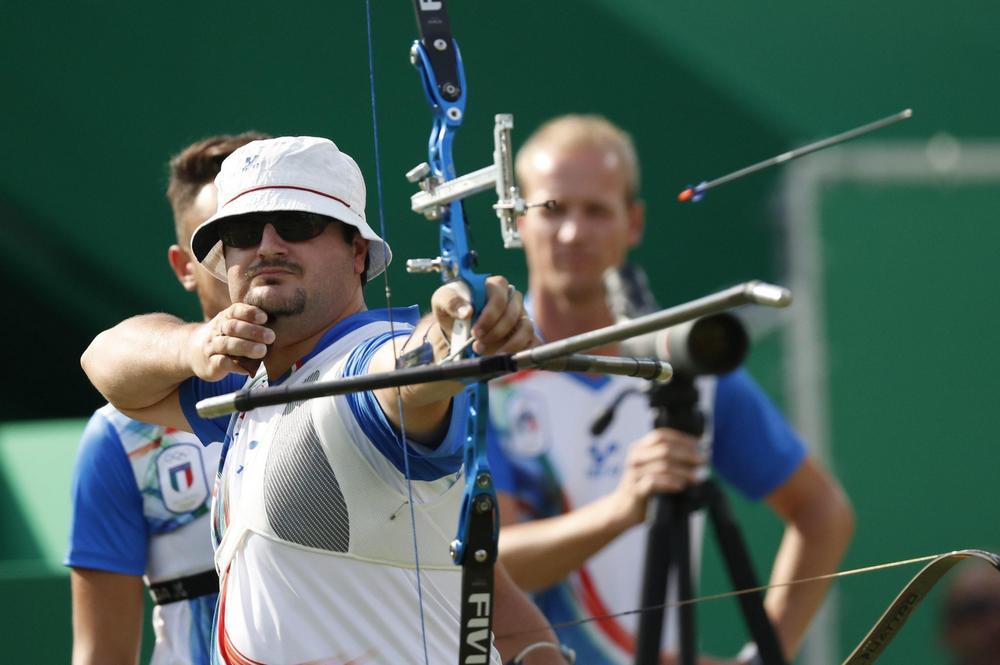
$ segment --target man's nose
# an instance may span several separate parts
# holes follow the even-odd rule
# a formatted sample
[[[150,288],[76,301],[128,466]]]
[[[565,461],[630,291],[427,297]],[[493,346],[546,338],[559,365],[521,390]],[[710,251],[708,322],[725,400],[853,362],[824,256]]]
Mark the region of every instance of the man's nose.
[[[557,233],[557,239],[563,243],[571,243],[580,239],[582,232],[581,225],[576,216],[571,214],[566,217],[560,224]]]
[[[269,223],[264,226],[260,243],[258,247],[258,253],[263,254],[267,254],[284,253],[287,247],[286,243],[277,232],[272,224]]]

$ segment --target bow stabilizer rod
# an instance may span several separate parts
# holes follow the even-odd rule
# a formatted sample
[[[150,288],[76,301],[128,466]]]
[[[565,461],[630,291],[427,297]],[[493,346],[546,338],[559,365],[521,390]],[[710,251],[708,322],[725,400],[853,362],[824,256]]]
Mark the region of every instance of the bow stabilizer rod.
[[[275,387],[252,391],[240,391],[201,400],[196,405],[199,415],[208,419],[263,407],[297,402],[310,399],[450,380],[484,381],[525,369],[536,369],[623,375],[650,380],[668,381],[672,374],[670,363],[651,358],[595,356],[576,354],[558,357],[532,365],[530,359],[519,362],[512,353],[488,356],[464,359],[442,365],[424,365],[321,382]]]
[[[696,319],[706,315],[719,313],[745,304],[756,304],[780,308],[785,307],[792,302],[791,292],[786,288],[759,281],[749,281],[689,302],[602,328],[522,351],[513,356],[520,367],[527,363],[536,366],[554,358],[605,345]]]
[[[710,189],[768,168],[847,141],[907,119],[912,117],[912,109],[905,109],[897,113],[875,121],[795,149],[740,169],[710,181],[704,181],[695,186],[689,186],[678,194],[678,201],[683,202],[689,201],[697,202],[704,198],[705,193]]]
[[[751,281],[657,312],[516,353],[464,359],[443,365],[425,365],[322,382],[284,386],[249,391],[243,390],[202,400],[196,406],[200,416],[210,418],[261,407],[321,397],[446,380],[463,380],[482,381],[526,369],[540,369],[552,371],[579,371],[627,375],[653,380],[665,380],[673,373],[669,364],[655,359],[576,355],[576,352],[612,343],[747,304],[758,304],[775,307],[786,307],[791,301],[791,293],[785,288],[758,281]]]

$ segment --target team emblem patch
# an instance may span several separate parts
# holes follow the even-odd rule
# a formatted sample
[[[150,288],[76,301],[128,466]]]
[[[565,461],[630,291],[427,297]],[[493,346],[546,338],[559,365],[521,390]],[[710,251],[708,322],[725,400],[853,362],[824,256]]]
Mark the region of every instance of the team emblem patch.
[[[160,489],[165,507],[173,513],[188,513],[200,507],[210,498],[200,448],[193,444],[176,444],[163,449],[157,458],[157,467]]]
[[[504,445],[515,455],[526,457],[536,457],[546,452],[550,446],[549,430],[545,410],[545,400],[539,395],[535,395],[530,391],[523,391],[512,397],[507,406],[508,410],[509,424],[511,435]]]

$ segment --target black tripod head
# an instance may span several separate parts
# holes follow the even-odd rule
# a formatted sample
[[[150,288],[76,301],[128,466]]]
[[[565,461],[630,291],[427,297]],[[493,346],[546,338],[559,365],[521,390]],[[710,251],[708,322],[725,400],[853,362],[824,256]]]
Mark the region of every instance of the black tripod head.
[[[655,423],[656,427],[669,427],[698,436],[704,431],[704,417],[698,408],[699,396],[695,380],[696,376],[725,374],[738,368],[744,360],[749,348],[749,336],[738,317],[722,312],[625,341],[621,345],[622,356],[651,357],[670,362],[674,372],[670,382],[651,382],[645,391],[629,390],[622,393],[595,420],[591,428],[593,435],[599,435],[609,426],[615,411],[625,397],[644,391],[657,414]],[[639,266],[627,265],[607,273],[605,280],[609,305],[617,318],[631,318],[657,310],[658,305],[649,288],[645,274]]]
[[[658,345],[658,352],[650,354],[651,349],[632,344],[624,351],[627,355],[652,356],[669,361],[674,369],[673,378],[668,382],[651,382],[645,390],[625,390],[595,420],[591,428],[592,434],[599,435],[609,426],[616,410],[624,398],[636,394],[645,393],[657,414],[655,425],[659,427],[670,427],[698,436],[704,431],[704,419],[698,407],[699,396],[695,378],[700,375],[711,375],[728,373],[741,365],[749,348],[749,338],[744,327],[737,317],[727,313],[705,317],[658,332],[654,338],[646,336],[647,340]]]
[[[724,374],[734,370],[742,364],[749,347],[749,336],[739,319],[727,313],[704,317],[661,332],[662,338],[661,346],[670,358],[675,374],[670,382],[651,382],[648,392],[650,406],[656,411],[655,426],[668,427],[697,436],[704,432],[704,415],[698,407],[699,393],[695,380],[696,376]]]

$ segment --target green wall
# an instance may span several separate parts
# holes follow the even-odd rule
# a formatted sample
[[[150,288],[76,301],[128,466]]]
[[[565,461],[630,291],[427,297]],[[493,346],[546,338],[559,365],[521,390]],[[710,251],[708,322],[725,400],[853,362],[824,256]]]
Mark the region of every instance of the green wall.
[[[11,662],[36,663],[68,663],[71,646],[70,601],[69,577],[61,565],[69,524],[70,473],[74,453],[84,422],[77,420],[59,420],[33,423],[8,423],[0,425],[0,523],[0,592],[5,600],[0,606],[0,649]]]
[[[1000,145],[991,144],[976,167],[965,146],[953,167],[940,168],[914,154],[911,146],[884,148],[879,165],[851,167],[851,160],[815,183],[814,229],[819,240],[818,279],[800,291],[804,297],[815,296],[823,314],[815,353],[821,354],[827,371],[815,381],[817,399],[829,412],[823,437],[842,481],[859,512],[858,531],[844,567],[849,568],[966,548],[996,549],[1000,546],[994,490],[997,478],[995,384],[1000,362],[995,346],[998,301],[994,278],[1000,243],[1000,227],[995,222],[1000,203]],[[876,599],[888,600],[917,569],[912,567],[841,581],[841,640],[853,646],[881,611]],[[937,642],[935,596],[921,609],[886,657],[885,662],[946,662]]]
[[[358,160],[369,179],[369,219],[377,221],[363,4],[353,2],[245,3],[62,3],[4,3],[0,30],[0,230],[0,282],[4,287],[7,388],[0,403],[0,421],[84,417],[101,402],[78,370],[78,355],[96,332],[133,313],[159,309],[195,317],[194,302],[178,288],[164,258],[173,231],[163,194],[167,156],[209,134],[247,130],[329,136]],[[879,134],[879,139],[923,139],[942,132],[965,138],[995,136],[1000,93],[990,79],[1000,56],[1000,6],[982,1],[916,4],[899,0],[829,3],[582,0],[574,3],[480,2],[451,2],[453,25],[465,58],[470,92],[467,119],[455,145],[459,168],[472,171],[489,161],[493,113],[513,112],[516,144],[545,119],[560,112],[602,112],[634,133],[639,146],[649,218],[647,237],[634,258],[647,267],[660,302],[674,303],[750,277],[783,281],[787,266],[777,170],[722,187],[696,206],[673,201],[681,187],[912,105],[915,119]],[[877,410],[869,401],[885,394],[873,383],[870,395],[836,382],[833,461],[855,499],[860,532],[850,565],[966,545],[959,532],[996,523],[995,515],[949,511],[946,517],[897,508],[898,534],[924,533],[919,543],[871,533],[887,520],[884,500],[867,488],[880,487],[880,465],[905,456],[912,478],[937,470],[944,462],[930,451],[916,455],[886,428],[867,428],[928,407],[925,393],[901,392]],[[405,171],[424,158],[429,115],[406,51],[415,31],[410,2],[375,3],[375,52],[387,234],[398,259],[433,254],[437,231],[409,211]],[[828,213],[849,221],[870,205],[878,210],[887,251],[855,254],[848,267],[884,287],[929,265],[945,271],[979,265],[981,284],[989,281],[991,237],[974,235],[989,220],[987,194],[957,197],[937,218],[957,221],[933,226],[947,255],[914,244],[907,221],[930,204],[919,189],[872,202],[867,194],[834,195]],[[68,631],[65,577],[48,577],[61,535],[51,524],[36,534],[35,511],[0,510],[3,560],[47,561],[10,577],[47,624]],[[484,265],[525,284],[521,256],[501,250],[488,200],[478,198],[467,205]],[[962,459],[989,460],[971,481],[951,456],[941,491],[963,497],[995,467],[985,415],[961,441]],[[913,330],[879,300],[845,308],[835,302],[837,334],[862,325],[910,339]],[[783,339],[768,336],[749,363],[767,387],[783,400]],[[887,597],[864,584],[842,588],[842,627],[868,620]],[[765,571],[778,528],[758,507],[740,505],[757,561]],[[706,607],[706,646],[726,650],[743,639],[731,615]],[[426,300],[434,278],[406,275],[399,259],[390,272],[395,304]],[[948,312],[959,329],[988,330],[998,321],[986,298]],[[50,442],[31,439],[44,463],[67,477],[71,454],[63,432]],[[844,362],[888,372],[885,355],[851,345],[831,348]],[[40,498],[12,480],[5,460],[0,495],[6,506]],[[989,373],[943,391],[981,401],[992,386]],[[976,365],[982,357],[969,342],[952,358]],[[710,553],[705,591],[718,580]],[[370,286],[369,302],[383,302],[381,284]]]

